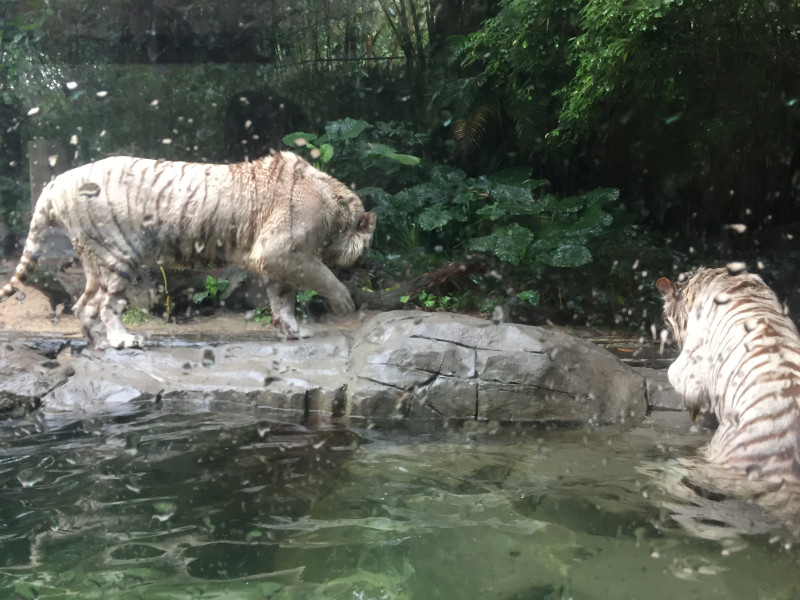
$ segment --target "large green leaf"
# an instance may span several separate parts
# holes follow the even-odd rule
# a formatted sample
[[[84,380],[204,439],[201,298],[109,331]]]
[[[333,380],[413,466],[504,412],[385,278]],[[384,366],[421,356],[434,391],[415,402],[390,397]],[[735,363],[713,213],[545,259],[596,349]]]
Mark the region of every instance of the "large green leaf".
[[[493,251],[497,244],[498,236],[495,232],[489,235],[473,238],[467,241],[465,245],[467,249],[477,252],[484,252]]]
[[[334,147],[327,143],[321,145],[319,149],[321,153],[320,159],[325,163],[329,162],[332,158],[334,154]]]
[[[466,173],[462,170],[454,167],[443,165],[437,165],[431,169],[430,178],[432,182],[444,186],[451,186],[454,184],[459,185],[466,181]]]
[[[317,135],[312,133],[304,132],[294,132],[283,137],[282,140],[284,144],[293,148],[301,147],[305,146],[307,142],[312,142],[317,139]]]
[[[609,203],[619,201],[619,190],[614,188],[596,188],[581,195],[587,205],[601,207]]]
[[[408,166],[416,166],[420,164],[421,160],[417,157],[410,155],[397,153],[392,147],[385,144],[375,143],[370,143],[369,146],[371,154],[384,158],[390,159]]]
[[[520,262],[534,238],[533,233],[526,228],[514,223],[506,230],[505,235],[498,236],[495,252],[496,256],[501,260],[516,265]]]
[[[609,214],[602,210],[599,204],[592,204],[586,208],[579,220],[567,228],[573,236],[578,236],[589,237],[598,235],[613,222],[613,217]]]
[[[494,173],[487,178],[492,185],[505,185],[519,187],[523,187],[529,190],[537,189],[548,185],[550,183],[546,180],[534,180],[530,178],[530,167],[512,167]]]
[[[552,194],[547,194],[544,198],[544,210],[558,214],[572,213],[577,212],[586,206],[586,199],[582,196],[570,196],[562,198],[559,198]]]
[[[584,265],[592,261],[592,256],[589,250],[584,246],[580,244],[570,243],[566,243],[559,246],[547,261],[550,265],[558,267],[576,267]]]
[[[353,119],[348,117],[344,119],[331,122],[326,125],[326,134],[331,142],[352,140],[357,137],[366,129],[370,126],[366,121]]]
[[[435,229],[439,229],[453,219],[453,213],[439,205],[434,205],[426,208],[419,214],[418,223],[421,229],[426,231],[430,231]]]

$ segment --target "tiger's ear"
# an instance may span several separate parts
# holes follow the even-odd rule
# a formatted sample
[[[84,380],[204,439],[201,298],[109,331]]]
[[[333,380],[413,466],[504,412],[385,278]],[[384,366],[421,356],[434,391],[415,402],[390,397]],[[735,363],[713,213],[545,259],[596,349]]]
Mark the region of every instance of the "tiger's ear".
[[[675,284],[665,277],[662,277],[657,280],[655,285],[657,289],[665,298],[674,296],[676,289]]]

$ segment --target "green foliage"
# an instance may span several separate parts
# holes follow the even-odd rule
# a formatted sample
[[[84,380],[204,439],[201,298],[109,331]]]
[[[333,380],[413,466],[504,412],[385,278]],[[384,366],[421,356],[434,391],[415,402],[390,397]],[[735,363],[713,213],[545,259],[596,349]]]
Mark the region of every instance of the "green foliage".
[[[520,300],[533,306],[538,306],[540,299],[540,294],[538,291],[528,290],[524,290],[516,294],[516,297]]]
[[[553,94],[571,80],[574,70],[568,63],[571,41],[579,31],[579,2],[554,0],[506,0],[500,3],[500,10],[495,17],[485,20],[479,30],[462,39],[456,51],[467,76],[449,84],[459,99],[450,102],[457,114],[464,115],[465,123],[475,123],[486,110],[488,98],[497,103],[497,114],[507,113],[511,119],[518,143],[524,148],[540,151],[544,148],[546,135],[557,125],[557,111],[553,105]]]
[[[308,313],[312,305],[317,302],[322,301],[315,290],[299,290],[296,295],[296,301],[295,312],[299,317],[304,319],[308,317]]]
[[[122,313],[121,318],[122,322],[126,325],[140,325],[150,321],[151,315],[143,309],[134,307],[129,307]]]
[[[605,206],[619,203],[618,190],[600,188],[580,195],[560,198],[551,193],[543,193],[546,182],[526,179],[526,170],[512,169],[489,177],[469,178],[459,169],[438,165],[430,168],[430,180],[392,194],[370,190],[367,195],[374,201],[383,226],[399,232],[408,231],[409,219],[423,232],[428,232],[428,243],[434,247],[441,247],[451,256],[473,252],[492,254],[502,262],[516,267],[524,264],[526,269],[534,271],[546,267],[579,267],[592,261],[592,255],[586,245],[588,240],[602,234],[613,222],[612,215],[604,210]],[[395,235],[395,246],[401,245],[405,238]]]
[[[363,170],[375,169],[391,175],[400,166],[417,166],[421,163],[418,157],[400,152],[389,144],[377,141],[378,134],[389,138],[392,133],[392,124],[382,123],[380,127],[374,127],[365,121],[348,118],[331,122],[326,125],[324,134],[320,135],[304,132],[296,132],[284,136],[283,142],[294,149],[304,147],[310,150],[309,155],[317,168],[326,169],[336,153],[341,155],[335,166],[331,165],[332,170],[340,179],[349,180],[348,174],[354,172],[356,163]]]
[[[258,322],[264,321],[270,323],[272,322],[272,317],[269,305],[268,306],[256,308],[254,312],[253,321]]]
[[[438,296],[432,293],[427,292],[423,290],[419,294],[413,304],[425,309],[438,311],[451,310],[456,309],[459,303],[457,299],[449,295],[444,295]],[[411,303],[408,294],[400,297],[400,301],[404,304]]]
[[[204,290],[193,295],[193,303],[199,304],[208,299],[213,301],[223,294],[228,287],[229,281],[223,278],[215,278],[210,275],[206,277]]]

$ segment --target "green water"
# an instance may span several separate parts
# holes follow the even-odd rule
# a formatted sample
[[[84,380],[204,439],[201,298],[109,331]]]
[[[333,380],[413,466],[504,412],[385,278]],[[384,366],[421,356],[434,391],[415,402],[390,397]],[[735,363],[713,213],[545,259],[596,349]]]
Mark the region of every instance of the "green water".
[[[716,541],[699,538],[680,527],[662,504],[680,502],[661,486],[654,472],[677,456],[693,453],[704,436],[690,433],[685,415],[651,418],[634,432],[501,428],[491,425],[356,428],[310,431],[298,426],[260,421],[220,406],[203,411],[190,403],[129,406],[90,417],[75,413],[52,414],[0,424],[0,599],[345,599],[473,599],[490,600],[583,599],[800,598],[800,547],[783,531],[744,536],[733,531]]]

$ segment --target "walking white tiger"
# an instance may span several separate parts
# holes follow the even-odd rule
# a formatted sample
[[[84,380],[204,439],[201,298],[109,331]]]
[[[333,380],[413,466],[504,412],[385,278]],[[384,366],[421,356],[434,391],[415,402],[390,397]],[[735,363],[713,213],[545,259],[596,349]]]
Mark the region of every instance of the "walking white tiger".
[[[700,414],[714,413],[720,425],[703,453],[709,461],[741,471],[750,477],[765,481],[800,480],[800,334],[772,290],[756,275],[748,273],[732,264],[730,268],[699,269],[676,283],[662,277],[655,284],[665,300],[664,315],[682,352],[667,372],[671,383],[682,396],[693,420]]]
[[[126,157],[113,157],[70,170],[48,184],[38,199],[21,259],[8,285],[0,290],[0,301],[14,294],[17,286],[34,267],[49,226],[57,222],[65,227],[85,270],[86,288],[74,308],[88,341],[118,348],[140,346],[143,340],[128,333],[120,319],[124,292],[139,266],[149,264],[185,266],[215,264],[239,264],[268,278],[267,291],[274,320],[289,336],[299,331],[294,315],[295,285],[325,295],[336,313],[348,313],[356,309],[347,289],[328,268],[350,266],[370,245],[376,221],[375,213],[365,212],[359,198],[344,184],[314,168],[297,155],[286,152],[247,163],[221,165],[163,161]]]

